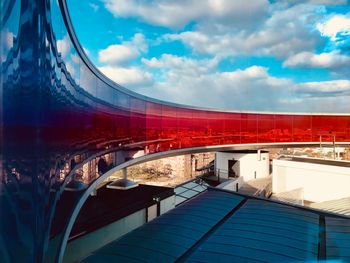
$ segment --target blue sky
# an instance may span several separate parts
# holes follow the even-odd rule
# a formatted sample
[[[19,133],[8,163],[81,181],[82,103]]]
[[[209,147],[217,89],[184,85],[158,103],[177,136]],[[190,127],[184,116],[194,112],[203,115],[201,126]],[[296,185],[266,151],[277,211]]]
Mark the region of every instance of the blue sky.
[[[251,0],[240,1],[224,0],[180,0],[176,1],[162,0],[90,0],[84,1],[68,0],[71,15],[76,32],[80,41],[90,58],[101,71],[116,82],[134,91],[163,100],[198,106],[236,110],[328,112],[350,112],[350,3],[345,0],[311,0],[307,1],[287,0],[283,1]]]

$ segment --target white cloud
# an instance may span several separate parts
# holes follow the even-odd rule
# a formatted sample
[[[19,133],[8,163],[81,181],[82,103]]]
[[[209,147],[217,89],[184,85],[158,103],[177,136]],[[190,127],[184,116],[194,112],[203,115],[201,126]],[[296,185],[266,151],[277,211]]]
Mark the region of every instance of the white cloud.
[[[67,70],[73,77],[76,76],[76,73],[74,65],[70,62],[72,61],[66,61],[65,64]]]
[[[346,5],[348,1],[346,0],[309,0],[308,2],[312,4],[321,5],[328,5],[332,6],[337,5]]]
[[[185,73],[198,74],[202,74],[214,71],[218,65],[218,61],[216,58],[212,59],[205,59],[197,60],[185,57],[178,56],[169,54],[163,54],[160,59],[155,58],[147,59],[143,58],[142,61],[145,65],[151,68],[156,68],[164,70],[179,71]]]
[[[221,109],[258,110],[309,112],[322,112],[326,109],[330,112],[350,112],[350,104],[343,98],[349,98],[350,94],[350,81],[346,80],[339,80],[319,82],[314,82],[296,83],[289,79],[273,77],[268,72],[267,68],[259,66],[253,66],[243,69],[238,69],[233,71],[221,72],[217,71],[217,60],[204,59],[200,60],[174,56],[175,55],[163,54],[161,58],[143,59],[143,63],[150,69],[160,70],[160,76],[156,76],[154,86],[143,88],[139,86],[135,91],[140,92],[146,95],[160,99],[185,104],[206,107],[212,107]]]
[[[349,104],[350,96],[346,95],[347,96],[329,97],[315,97],[311,96],[304,98],[292,99],[288,98],[279,102],[284,105],[288,112],[305,112],[328,113],[349,113],[350,108]]]
[[[139,86],[143,87],[147,87],[153,83],[153,79],[151,74],[143,70],[136,67],[132,67],[103,66],[97,68],[108,77],[117,83],[125,86],[129,88],[134,88]]]
[[[74,53],[73,53],[69,55],[71,56],[67,56],[64,61],[67,70],[74,78],[79,77],[75,74],[80,71],[80,60],[78,55]]]
[[[98,54],[98,58],[99,62],[103,63],[114,64],[121,64],[136,58],[139,54],[138,51],[133,48],[129,46],[123,45],[111,45],[106,48],[107,49],[100,50]]]
[[[318,23],[317,26],[318,29],[322,35],[331,38],[331,40],[336,41],[338,38],[338,34],[347,35],[350,37],[350,13],[347,15],[335,15],[326,21],[322,23]]]
[[[256,109],[266,104],[266,100],[271,101],[273,108],[276,101],[271,99],[279,94],[283,94],[288,90],[292,83],[286,79],[280,79],[269,76],[266,68],[257,66],[253,66],[245,69],[228,72],[217,72],[217,59],[206,59],[198,60],[165,54],[159,59],[153,58],[149,60],[143,59],[144,64],[152,68],[159,68],[163,70],[152,88],[140,89],[136,90],[147,95],[163,99],[196,106],[224,108],[229,109]],[[270,94],[269,99],[265,94]]]
[[[58,40],[57,43],[57,49],[60,54],[61,52],[62,57],[66,57],[69,53],[71,48],[71,42],[68,34],[66,34],[63,39]]]
[[[7,49],[11,49],[13,46],[14,34],[12,32],[5,30],[4,29],[4,33],[2,35],[3,39],[2,40],[3,43],[5,48]]]
[[[258,1],[248,0],[244,2],[225,0],[185,0],[173,1],[163,0],[155,1],[129,0],[104,0],[106,8],[117,17],[133,17],[150,24],[176,29],[180,29],[192,22],[191,31],[173,33],[162,36],[160,41],[180,41],[192,50],[191,58],[165,54],[157,58],[141,59],[142,65],[136,68],[129,65],[125,68],[119,67],[146,52],[148,47],[143,35],[134,36],[132,40],[122,42],[119,46],[129,47],[138,53],[129,52],[129,59],[113,61],[106,60],[100,70],[117,82],[143,94],[165,100],[192,105],[230,109],[249,110],[292,111],[317,111],[350,112],[350,94],[349,81],[343,79],[331,81],[296,83],[290,79],[271,76],[266,67],[252,66],[244,69],[222,72],[217,68],[221,58],[240,56],[272,56],[283,61],[286,67],[322,68],[343,74],[349,67],[349,58],[337,51],[314,54],[317,47],[322,47],[325,43],[315,26],[331,39],[346,31],[347,26],[331,26],[327,24],[330,20],[320,23],[325,16],[325,8],[319,5],[344,4],[344,0],[274,1]],[[202,55],[207,55],[205,60]]]
[[[146,52],[148,48],[144,35],[140,33],[136,33],[130,41],[123,41],[122,44],[115,44],[111,45],[104,49],[99,51],[98,55],[98,59],[100,63],[108,64],[113,65],[123,64],[131,61],[139,56],[140,52]]]
[[[192,49],[197,53],[213,55],[217,55],[223,57],[241,55],[261,55],[274,56],[280,59],[284,59],[296,53],[304,51],[312,51],[316,45],[320,40],[319,35],[315,32],[310,31],[307,24],[312,24],[312,21],[317,20],[318,16],[312,15],[318,7],[307,5],[298,5],[288,8],[277,8],[271,12],[271,17],[259,26],[250,30],[244,30],[240,28],[222,26],[215,30],[211,27],[208,28],[201,26],[195,31],[190,31],[173,34],[167,34],[162,37],[166,41],[173,41],[177,40],[181,41]]]
[[[148,44],[143,34],[137,33],[128,41],[122,41],[122,43],[108,46],[107,48],[99,51],[98,58],[99,62],[103,65],[97,68],[108,77],[112,80],[121,85],[134,89],[140,87],[148,87],[153,84],[153,76],[149,73],[142,69],[142,67],[132,66],[130,62],[139,57],[141,53],[147,52],[148,48]]]
[[[138,50],[141,52],[147,52],[148,50],[148,45],[147,41],[145,37],[142,33],[136,33],[133,37],[130,42],[126,42],[124,43],[128,43],[133,46]]]
[[[282,3],[286,3],[290,5],[300,4],[302,3],[306,4],[319,5],[331,6],[342,5],[346,5],[348,1],[349,0],[302,0],[304,1],[298,0],[279,0],[278,2]]]
[[[8,50],[9,50],[13,47],[13,43],[14,41],[15,35],[6,28],[6,29],[4,28],[1,33],[0,38],[1,43],[1,48],[3,49],[1,53],[1,61],[3,62],[7,59],[6,55]]]
[[[303,83],[296,85],[296,91],[299,92],[306,94],[309,96],[315,97],[319,96],[323,97],[328,96],[331,94],[334,96],[350,95],[350,81],[348,80],[334,80],[330,81],[316,82],[311,82]]]
[[[77,77],[77,72],[79,72],[79,61],[80,63],[79,57],[75,52],[72,46],[70,38],[68,34],[67,34],[63,37],[64,38],[57,41],[57,51],[61,54],[62,58],[67,70],[73,77],[73,78]]]
[[[350,68],[350,56],[344,55],[336,51],[334,51],[327,53],[315,54],[311,52],[302,52],[297,54],[290,57],[285,61],[283,65],[289,67],[297,67],[314,68],[337,69],[341,69],[344,67]]]
[[[162,68],[164,65],[165,64],[158,59],[154,57],[150,59],[141,58],[143,59],[141,59],[142,63],[143,63],[147,66],[151,68]]]
[[[79,64],[80,62],[80,57],[77,55],[72,54],[71,57],[72,62],[75,64]]]
[[[93,3],[89,3],[89,6],[94,10],[92,11],[97,12],[99,10],[99,6],[97,4]]]
[[[220,20],[224,20],[231,23],[242,23],[247,25],[257,21],[266,14],[268,7],[268,0],[245,0],[244,4],[237,1],[227,0],[203,0],[199,3],[195,0],[188,0],[170,1],[164,0],[156,1],[118,0],[104,0],[105,6],[111,13],[118,17],[137,17],[150,24],[174,28],[181,28],[192,21],[211,20],[211,19]]]

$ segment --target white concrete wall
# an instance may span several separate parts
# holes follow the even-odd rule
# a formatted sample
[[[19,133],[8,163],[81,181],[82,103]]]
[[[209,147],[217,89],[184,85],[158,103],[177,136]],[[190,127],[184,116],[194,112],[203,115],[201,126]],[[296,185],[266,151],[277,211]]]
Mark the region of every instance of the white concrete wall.
[[[277,194],[283,192],[290,191],[299,188],[303,188],[304,195],[304,199],[313,202],[320,202],[342,198],[350,196],[350,168],[337,166],[317,164],[283,160],[273,160],[273,180],[272,191]]]
[[[240,160],[235,165],[233,169],[237,175],[243,177],[243,180],[246,181],[253,179],[255,179],[255,173],[257,178],[263,178],[269,176],[269,153],[261,153],[260,157],[258,153],[237,153],[221,152],[217,152],[215,160],[215,167],[216,171],[220,168],[220,178],[228,178],[227,169],[228,171],[228,160]]]
[[[90,253],[96,250],[110,242],[139,227],[146,223],[146,209],[148,209],[148,221],[154,220],[157,216],[157,204],[149,207],[138,211],[121,219],[94,231],[83,236],[70,242],[68,242],[63,261],[64,263],[75,262],[79,262],[79,260],[85,257]],[[173,195],[161,201],[160,206],[160,215],[174,208],[175,206],[175,196]]]
[[[98,249],[112,241],[133,230],[141,226],[145,223],[145,208],[130,215],[110,224],[81,237],[70,242],[68,242],[65,252],[63,261],[64,263],[77,262],[81,259],[85,257],[90,253]]]
[[[147,212],[148,217],[147,218],[147,222],[149,222],[156,218],[157,216],[157,204],[155,204],[147,208],[148,210],[148,214]]]

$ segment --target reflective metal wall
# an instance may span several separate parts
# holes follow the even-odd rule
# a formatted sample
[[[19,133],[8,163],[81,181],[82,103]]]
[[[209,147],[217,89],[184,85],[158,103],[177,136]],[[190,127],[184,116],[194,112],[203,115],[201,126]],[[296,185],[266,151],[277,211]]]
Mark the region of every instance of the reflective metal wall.
[[[350,142],[350,116],[285,114],[235,113],[204,110],[157,101],[131,92],[113,83],[101,74],[86,58],[74,34],[64,0],[1,0],[1,40],[0,143],[1,150],[0,167],[0,262],[41,262],[47,246],[50,229],[56,203],[62,191],[62,185],[73,166],[72,158],[77,154],[88,157],[111,147],[130,148],[136,143],[150,153],[174,149],[208,145],[287,142],[310,142],[319,141],[321,134],[323,141],[331,141],[335,135],[337,142]]]

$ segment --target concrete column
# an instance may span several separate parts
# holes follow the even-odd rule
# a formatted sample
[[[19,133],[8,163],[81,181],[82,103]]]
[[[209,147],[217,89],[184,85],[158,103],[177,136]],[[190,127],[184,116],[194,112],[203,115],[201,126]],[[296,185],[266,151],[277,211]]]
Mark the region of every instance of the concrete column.
[[[127,168],[124,168],[122,169],[123,179],[125,179],[126,181],[127,177]]]

